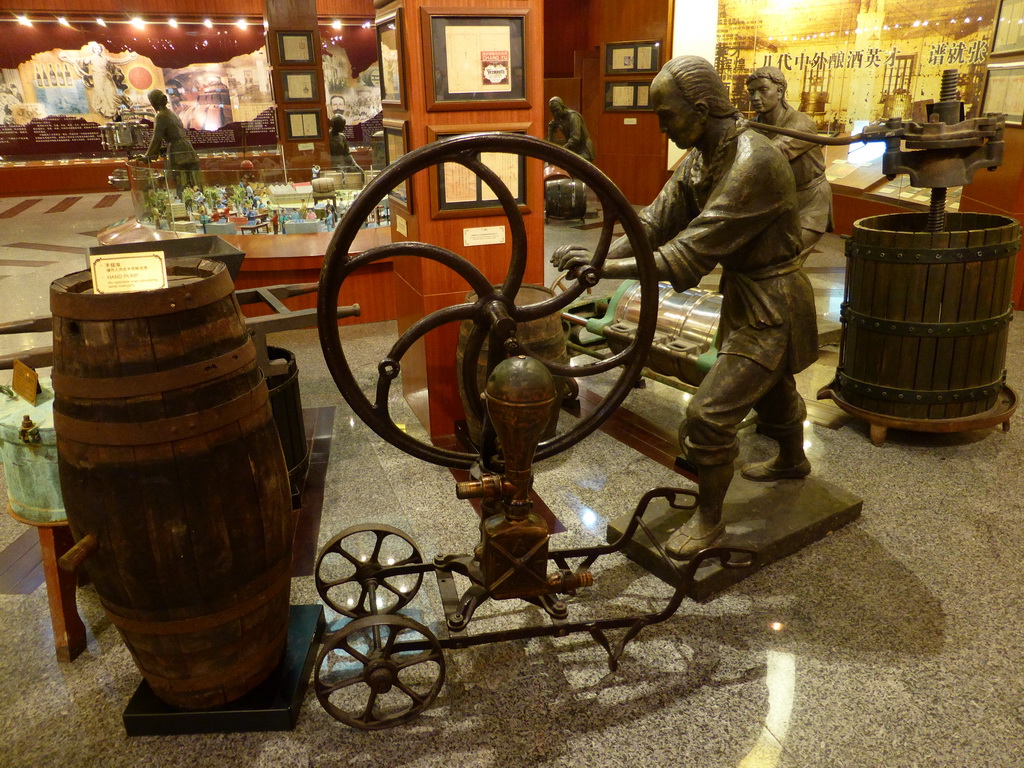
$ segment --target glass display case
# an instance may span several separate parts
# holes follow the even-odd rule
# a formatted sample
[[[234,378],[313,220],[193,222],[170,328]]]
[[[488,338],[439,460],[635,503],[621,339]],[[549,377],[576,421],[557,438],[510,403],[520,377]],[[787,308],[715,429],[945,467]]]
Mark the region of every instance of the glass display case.
[[[332,231],[359,193],[377,172],[363,169],[323,170],[316,166],[311,169],[286,169],[281,167],[279,155],[267,153],[244,158],[207,156],[201,159],[199,172],[195,176],[168,172],[163,163],[132,159],[127,162],[127,173],[118,182],[130,190],[135,218],[141,225],[157,230],[197,234],[294,234]],[[369,225],[379,225],[387,222],[388,212],[385,202]]]

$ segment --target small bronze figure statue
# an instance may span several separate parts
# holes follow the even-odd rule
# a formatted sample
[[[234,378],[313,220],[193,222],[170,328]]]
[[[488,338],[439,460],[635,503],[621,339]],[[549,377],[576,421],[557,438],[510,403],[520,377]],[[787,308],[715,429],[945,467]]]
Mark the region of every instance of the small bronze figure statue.
[[[146,160],[158,159],[163,143],[167,142],[167,173],[175,190],[187,186],[202,186],[198,155],[187,137],[187,133],[180,118],[169,109],[167,96],[163,91],[156,89],[149,92],[148,100],[156,111],[156,115],[152,139],[145,155]]]
[[[341,114],[336,114],[331,118],[329,138],[332,169],[337,170],[362,170],[351,156],[349,146],[344,132],[346,125],[346,119]]]
[[[825,174],[825,159],[821,145],[774,133],[765,133],[787,158],[793,171],[799,208],[802,246],[805,254],[826,233],[833,230],[831,189]],[[817,130],[813,120],[807,115],[794,109],[785,99],[787,81],[781,69],[769,65],[755,70],[746,80],[751,106],[757,113],[756,121],[771,125],[813,133]]]
[[[690,461],[698,468],[699,508],[669,539],[666,549],[676,559],[686,559],[717,542],[724,532],[722,513],[725,495],[734,474],[733,464],[738,454],[737,427],[752,407],[759,417],[760,431],[779,442],[779,453],[773,460],[743,468],[744,478],[761,481],[806,477],[811,470],[802,445],[805,407],[793,377],[817,358],[817,331],[812,287],[801,269],[801,233],[793,174],[786,161],[767,138],[749,128],[729,101],[727,89],[711,64],[698,56],[682,56],[669,61],[652,82],[651,99],[663,132],[681,149],[692,149],[651,205],[638,214],[654,248],[658,274],[679,292],[696,286],[704,275],[721,264],[723,304],[719,329],[719,355],[690,402],[680,440]],[[601,276],[605,278],[635,278],[639,274],[628,241],[621,237],[611,248]],[[558,269],[571,269],[590,264],[590,252],[578,246],[564,246],[556,250],[551,260]]]
[[[594,148],[584,121],[580,113],[567,107],[561,97],[550,98],[549,105],[553,118],[548,124],[547,140],[553,143],[560,132],[565,139],[564,148],[569,150],[592,162],[594,158]]]

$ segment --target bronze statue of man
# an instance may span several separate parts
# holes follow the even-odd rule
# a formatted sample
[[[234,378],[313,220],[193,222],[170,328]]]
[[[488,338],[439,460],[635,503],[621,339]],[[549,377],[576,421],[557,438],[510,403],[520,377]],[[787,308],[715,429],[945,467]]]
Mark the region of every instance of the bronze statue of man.
[[[731,104],[723,82],[710,63],[697,56],[680,56],[667,63],[652,82],[651,99],[662,130],[679,148],[691,150],[651,205],[638,214],[655,251],[657,274],[680,291],[695,287],[704,276],[721,264],[723,300],[718,342],[720,354],[690,402],[680,438],[689,459],[698,469],[699,509],[671,536],[666,548],[674,558],[688,559],[723,535],[722,508],[738,454],[737,427],[752,407],[759,417],[760,431],[779,442],[779,454],[770,461],[743,468],[744,477],[760,481],[805,477],[811,470],[803,449],[804,402],[796,390],[793,374],[810,365],[817,357],[817,334],[813,292],[809,281],[801,269],[800,227],[794,180],[787,162],[766,137],[749,129]],[[639,276],[628,240],[622,237],[613,244],[601,275],[607,279]],[[579,246],[563,246],[551,256],[559,270],[590,263],[591,254]]]
[[[788,159],[794,175],[800,215],[802,245],[805,252],[819,240],[825,232],[832,232],[832,198],[830,185],[825,175],[825,160],[821,145],[766,131],[764,132]],[[787,81],[781,69],[767,65],[756,70],[746,79],[751,108],[756,112],[756,120],[761,123],[813,133],[818,129],[809,116],[793,108],[785,99]]]
[[[549,122],[547,138],[548,142],[554,142],[559,131],[565,139],[564,148],[576,153],[585,159],[592,162],[594,158],[594,148],[584,121],[580,113],[567,107],[562,98],[557,96],[550,99],[549,106],[553,119]]]
[[[167,95],[158,88],[149,92],[148,99],[156,112],[153,134],[150,144],[145,155],[145,159],[155,159],[159,156],[163,143],[167,142],[167,155],[166,168],[176,190],[186,186],[202,186],[198,155],[187,137],[187,133],[180,118],[169,109]]]

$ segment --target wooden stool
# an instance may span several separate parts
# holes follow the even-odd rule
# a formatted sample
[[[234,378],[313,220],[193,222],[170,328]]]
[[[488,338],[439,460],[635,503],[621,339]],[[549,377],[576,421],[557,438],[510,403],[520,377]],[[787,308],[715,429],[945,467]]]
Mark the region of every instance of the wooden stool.
[[[58,566],[58,560],[73,546],[74,541],[67,522],[41,523],[28,520],[16,514],[8,504],[8,513],[17,521],[36,527],[38,531],[57,659],[63,662],[71,662],[86,648],[87,642],[85,626],[78,613],[76,600],[77,574],[64,572]]]

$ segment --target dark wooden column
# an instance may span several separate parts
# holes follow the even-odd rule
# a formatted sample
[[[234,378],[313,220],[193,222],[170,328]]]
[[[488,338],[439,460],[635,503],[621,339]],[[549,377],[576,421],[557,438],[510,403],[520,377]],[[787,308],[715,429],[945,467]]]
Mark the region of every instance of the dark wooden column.
[[[316,0],[265,0],[265,13],[269,58],[272,69],[273,92],[277,108],[278,129],[284,163],[287,169],[307,169],[315,165],[325,168],[330,168],[330,154],[328,138],[329,125],[325,105],[321,47]],[[291,75],[297,79],[311,73],[315,86],[307,99],[295,99],[295,93],[286,91],[287,78]],[[301,60],[304,45],[303,38],[308,39],[308,60]]]

